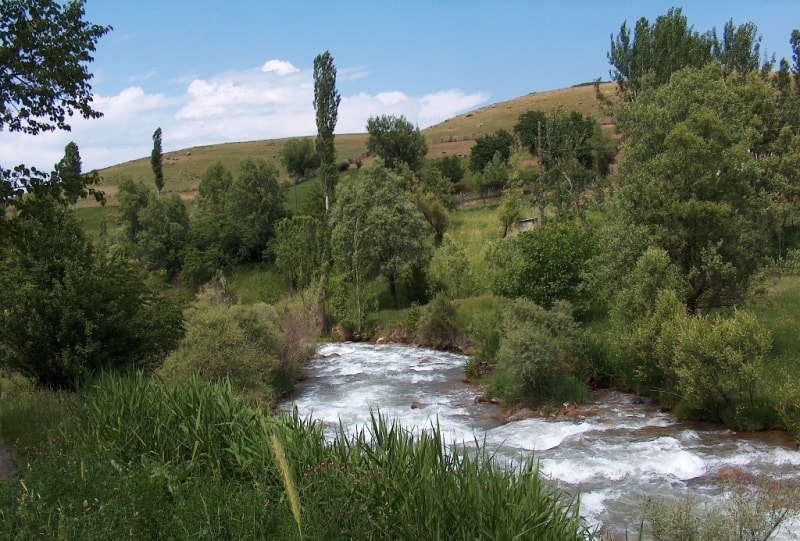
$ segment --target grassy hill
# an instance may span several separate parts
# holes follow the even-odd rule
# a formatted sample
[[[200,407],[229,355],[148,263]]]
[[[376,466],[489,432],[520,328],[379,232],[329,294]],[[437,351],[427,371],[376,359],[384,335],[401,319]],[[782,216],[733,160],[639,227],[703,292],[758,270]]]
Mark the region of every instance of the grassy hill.
[[[603,117],[592,84],[585,84],[563,89],[533,93],[510,100],[496,103],[456,116],[422,131],[429,141],[429,159],[452,155],[468,155],[476,137],[503,129],[511,131],[519,116],[529,110],[550,110],[559,106],[598,117],[603,125],[609,125],[609,120]],[[189,199],[194,197],[202,173],[217,159],[234,172],[240,161],[247,157],[267,160],[282,169],[279,156],[280,150],[287,139],[268,140],[221,144],[196,147],[165,153],[164,162],[165,192],[178,192],[183,197]],[[100,188],[106,193],[110,206],[115,205],[116,186],[120,177],[127,176],[148,181],[152,175],[148,156],[103,169],[99,172],[103,180]],[[335,137],[338,161],[355,160],[366,151],[367,134],[342,134]],[[602,88],[608,94],[613,93],[614,83],[603,83]],[[94,202],[83,202],[82,206],[93,206]],[[281,180],[289,181],[283,170]]]

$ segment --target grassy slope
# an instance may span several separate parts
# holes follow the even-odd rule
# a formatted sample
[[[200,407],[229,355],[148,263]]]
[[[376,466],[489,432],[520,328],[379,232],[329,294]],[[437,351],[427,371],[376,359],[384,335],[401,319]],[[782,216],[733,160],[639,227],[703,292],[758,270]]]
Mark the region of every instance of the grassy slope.
[[[603,117],[596,99],[593,85],[582,85],[564,89],[534,93],[506,101],[497,103],[454,117],[422,131],[429,142],[429,158],[436,158],[449,155],[465,155],[469,153],[475,137],[504,129],[511,131],[520,114],[530,110],[549,110],[561,106],[597,116],[607,126],[609,120]],[[178,193],[189,200],[195,195],[201,174],[217,159],[234,172],[240,162],[247,157],[266,160],[281,168],[281,181],[289,181],[280,163],[280,150],[287,139],[269,140],[220,144],[185,149],[164,153],[165,193]],[[100,188],[106,193],[109,207],[115,205],[116,187],[120,177],[128,176],[148,182],[153,179],[148,156],[99,170],[102,180]],[[356,160],[366,151],[367,134],[344,134],[335,136],[338,161]],[[613,83],[604,83],[603,90],[609,94],[613,93]],[[95,206],[95,202],[80,203],[80,208]]]

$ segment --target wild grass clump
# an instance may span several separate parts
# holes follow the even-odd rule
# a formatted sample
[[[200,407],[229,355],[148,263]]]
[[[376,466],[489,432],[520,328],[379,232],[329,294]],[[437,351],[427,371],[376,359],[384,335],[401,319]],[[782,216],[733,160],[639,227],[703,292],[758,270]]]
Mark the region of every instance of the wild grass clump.
[[[734,540],[771,540],[785,521],[800,512],[800,485],[795,481],[756,479],[732,479],[728,484],[725,496],[715,503],[700,503],[693,499],[670,500],[663,498],[647,498],[642,505],[642,520],[639,530],[640,539],[659,541],[680,541],[688,539],[703,541]]]
[[[535,463],[529,460],[512,471],[492,461],[480,444],[469,450],[446,447],[436,426],[418,436],[375,415],[369,428],[350,436],[342,427],[332,443],[327,443],[319,427],[294,415],[275,416],[248,405],[227,383],[210,384],[196,377],[172,385],[137,374],[127,377],[103,376],[85,391],[72,418],[62,424],[60,442],[47,453],[34,458],[17,483],[0,483],[0,538],[102,538],[239,539],[512,539],[584,539],[589,536],[573,501],[566,500],[540,479]]]

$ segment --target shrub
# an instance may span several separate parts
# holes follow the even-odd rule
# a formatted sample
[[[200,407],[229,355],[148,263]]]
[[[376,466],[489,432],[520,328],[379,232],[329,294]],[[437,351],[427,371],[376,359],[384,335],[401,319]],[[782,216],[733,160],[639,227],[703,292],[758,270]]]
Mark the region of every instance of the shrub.
[[[416,334],[418,343],[423,346],[441,350],[448,350],[455,349],[457,340],[459,335],[455,320],[455,308],[451,301],[444,296],[438,295],[422,309],[417,323]]]
[[[492,380],[491,391],[506,402],[523,402],[533,405],[584,400],[587,392],[582,380],[585,375],[585,370],[580,361],[583,357],[581,349],[581,330],[573,318],[570,305],[562,301],[557,301],[551,310],[547,310],[529,301],[517,300],[510,304],[508,311],[503,316],[503,332],[497,353],[497,365]]]
[[[284,374],[280,358],[282,343],[279,318],[274,308],[264,304],[245,306],[211,305],[196,301],[187,322],[186,334],[177,347],[167,358],[159,372],[160,376],[169,381],[184,380],[195,374],[208,381],[230,380],[234,388],[250,400],[256,402],[269,402],[275,398],[275,387],[279,382],[285,387],[285,380],[292,377]]]
[[[557,299],[566,300],[574,303],[580,312],[589,308],[590,300],[581,294],[582,275],[589,260],[597,251],[596,242],[591,232],[576,225],[555,223],[545,227],[523,232],[509,241],[513,257],[506,261],[502,260],[500,274],[495,278],[494,289],[496,294],[511,298],[522,297],[549,309]]]
[[[764,409],[758,398],[756,391],[765,360],[771,348],[771,335],[768,329],[762,326],[750,312],[736,311],[732,317],[718,316],[713,317],[697,316],[677,321],[673,353],[675,373],[682,406],[712,420],[720,421],[731,427],[739,429],[763,428],[756,419],[758,410]]]

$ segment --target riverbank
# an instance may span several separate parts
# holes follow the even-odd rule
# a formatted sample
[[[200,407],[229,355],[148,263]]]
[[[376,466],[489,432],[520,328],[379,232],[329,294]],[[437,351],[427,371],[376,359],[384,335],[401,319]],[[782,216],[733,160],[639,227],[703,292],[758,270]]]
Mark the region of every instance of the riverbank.
[[[733,482],[746,481],[746,487],[756,487],[754,480],[777,480],[799,483],[800,453],[795,452],[790,435],[784,431],[734,432],[714,423],[683,422],[661,409],[651,400],[611,390],[594,391],[583,406],[562,406],[545,415],[532,410],[511,418],[498,405],[475,401],[475,389],[464,382],[464,356],[394,344],[356,343],[333,343],[322,346],[319,359],[308,365],[306,379],[297,386],[293,399],[282,406],[288,410],[296,407],[300,416],[309,416],[333,436],[340,425],[351,434],[368,425],[371,413],[377,411],[417,434],[433,425],[439,428],[449,445],[469,446],[481,441],[501,464],[514,464],[531,457],[536,459],[544,476],[573,497],[580,494],[581,514],[591,523],[622,538],[639,527],[645,502],[656,498],[668,510],[670,502],[690,501],[698,505],[719,504]]]

